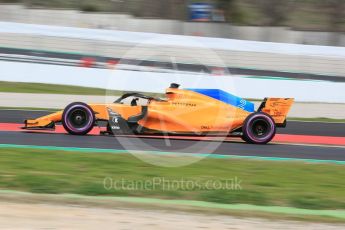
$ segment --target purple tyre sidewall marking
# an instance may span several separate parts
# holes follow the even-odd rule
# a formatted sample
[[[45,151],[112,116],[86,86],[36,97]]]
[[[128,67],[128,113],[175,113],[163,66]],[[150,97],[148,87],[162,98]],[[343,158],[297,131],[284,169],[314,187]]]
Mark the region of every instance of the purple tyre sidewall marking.
[[[253,140],[257,142],[264,142],[270,139],[274,133],[274,127],[275,125],[271,118],[263,114],[258,114],[253,116],[252,116],[248,122],[246,126],[247,134],[251,140]],[[263,118],[268,121],[270,130],[268,134],[263,138],[259,138],[254,136],[252,132],[251,127],[252,124],[256,118]]]
[[[65,112],[64,117],[65,123],[68,128],[74,132],[82,132],[90,128],[91,124],[92,126],[93,118],[92,120],[93,115],[92,111],[87,107],[83,105],[78,104],[73,106],[72,106]],[[71,111],[77,107],[82,108],[86,110],[87,114],[91,119],[89,119],[87,125],[81,128],[77,128],[73,127],[68,119],[68,115],[70,112]]]

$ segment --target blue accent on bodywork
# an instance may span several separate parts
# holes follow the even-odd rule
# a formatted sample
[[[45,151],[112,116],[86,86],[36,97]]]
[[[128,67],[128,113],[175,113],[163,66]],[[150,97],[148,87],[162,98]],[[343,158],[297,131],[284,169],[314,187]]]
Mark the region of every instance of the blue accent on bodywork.
[[[242,98],[233,95],[225,91],[217,89],[186,89],[192,91],[193,91],[197,93],[202,94],[223,102],[237,107],[249,112],[253,112],[255,111],[254,107],[254,103],[248,101]]]

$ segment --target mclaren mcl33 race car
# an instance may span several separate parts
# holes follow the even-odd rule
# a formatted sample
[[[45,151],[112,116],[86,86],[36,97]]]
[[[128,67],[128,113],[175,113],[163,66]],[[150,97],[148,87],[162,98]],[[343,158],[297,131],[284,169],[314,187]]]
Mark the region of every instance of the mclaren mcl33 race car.
[[[265,98],[256,111],[253,103],[218,89],[179,89],[179,84],[173,83],[166,91],[166,98],[164,99],[147,96],[137,93],[126,93],[114,102],[105,104],[87,104],[80,102],[75,102],[68,105],[64,110],[32,120],[25,120],[24,129],[54,129],[56,123],[61,122],[64,128],[69,134],[78,135],[86,135],[96,126],[102,123],[106,125],[107,129],[101,133],[111,135],[143,134],[188,135],[212,135],[241,136],[244,141],[255,144],[265,144],[271,141],[276,132],[276,127],[285,127],[287,114],[293,102],[293,98]]]

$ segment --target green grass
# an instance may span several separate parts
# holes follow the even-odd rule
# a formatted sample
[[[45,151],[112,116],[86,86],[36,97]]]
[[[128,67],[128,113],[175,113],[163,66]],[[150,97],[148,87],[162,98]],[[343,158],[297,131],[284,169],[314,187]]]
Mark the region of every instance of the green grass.
[[[44,108],[28,107],[10,107],[0,106],[0,110],[19,110],[26,111],[31,110],[38,111],[42,111],[55,112],[61,110],[61,109]]]
[[[54,94],[87,95],[98,95],[103,96],[110,95],[119,96],[123,94],[123,91],[115,90],[108,90],[99,88],[85,87],[65,85],[52,84],[34,83],[12,82],[0,81],[0,92],[21,93],[27,93]],[[157,97],[162,96],[162,94],[154,93],[146,93],[146,95],[157,96]]]
[[[11,82],[0,81],[0,92],[4,92],[25,93],[31,93],[54,94],[61,94],[84,95],[106,95],[107,90],[98,88],[82,87],[77,86],[61,85],[51,84],[33,83]],[[123,93],[120,91],[111,91],[107,92],[116,95],[120,95]]]
[[[273,205],[312,209],[345,209],[344,184],[345,173],[344,166],[332,164],[315,164],[295,162],[271,162],[255,160],[221,159],[206,158],[198,162],[184,167],[172,168],[155,166],[144,162],[129,154],[112,154],[106,153],[88,154],[84,153],[49,150],[0,148],[0,189],[23,191],[35,193],[50,193],[55,194],[68,193],[97,196],[101,195],[110,196],[124,196],[205,201],[228,204],[234,204],[238,203],[260,205]],[[129,189],[134,182],[138,184],[152,180],[159,178],[171,181],[190,181],[201,185],[192,189],[184,188],[164,188],[162,184],[153,185],[148,184],[146,189],[139,185],[136,189]],[[227,180],[236,178],[241,181],[241,190],[214,189],[204,186],[211,181],[224,186]],[[120,185],[115,189],[105,190],[103,183],[106,176],[118,181],[124,180],[128,189],[122,189]]]
[[[288,121],[300,121],[317,122],[328,122],[333,123],[331,122],[336,123],[345,123],[345,119],[337,119],[321,117],[313,118],[300,118],[290,117],[289,116]]]

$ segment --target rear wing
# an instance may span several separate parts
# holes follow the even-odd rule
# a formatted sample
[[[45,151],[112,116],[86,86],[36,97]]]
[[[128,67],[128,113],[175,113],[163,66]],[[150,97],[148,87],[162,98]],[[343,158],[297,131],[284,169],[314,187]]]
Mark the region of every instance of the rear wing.
[[[286,123],[286,118],[295,99],[291,98],[265,98],[258,109],[259,112],[264,112],[268,114],[273,118],[275,122],[278,127],[285,127]]]

